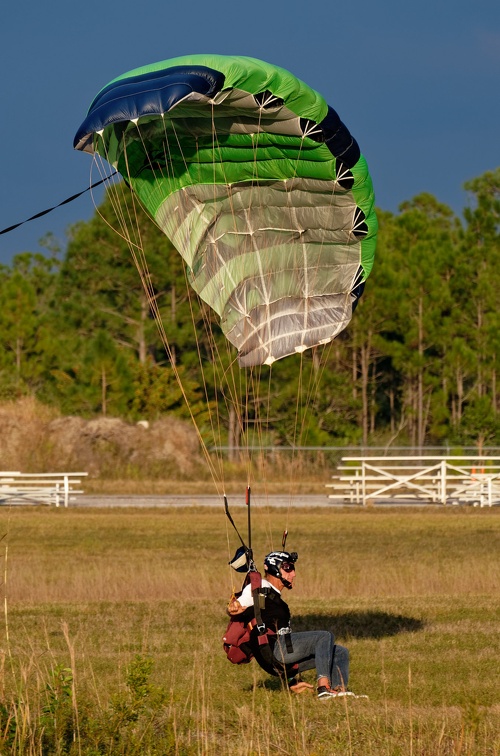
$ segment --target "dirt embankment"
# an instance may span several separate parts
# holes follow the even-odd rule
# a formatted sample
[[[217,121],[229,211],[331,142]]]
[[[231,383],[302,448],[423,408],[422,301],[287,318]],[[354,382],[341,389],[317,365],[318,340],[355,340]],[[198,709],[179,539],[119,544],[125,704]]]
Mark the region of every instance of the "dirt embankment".
[[[152,422],[129,423],[118,418],[106,417],[88,419],[72,416],[62,417],[53,409],[39,403],[31,398],[24,398],[17,401],[0,403],[0,469],[26,472],[85,471],[94,477],[120,477],[124,475],[134,477],[159,476],[188,477],[201,463],[200,448],[196,433],[191,424],[174,417],[168,417]]]

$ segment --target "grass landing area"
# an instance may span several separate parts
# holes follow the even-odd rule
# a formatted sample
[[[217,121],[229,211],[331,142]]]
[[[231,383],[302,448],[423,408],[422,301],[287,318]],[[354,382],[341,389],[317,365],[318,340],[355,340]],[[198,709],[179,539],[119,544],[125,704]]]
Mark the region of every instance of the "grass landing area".
[[[499,595],[500,587],[500,510],[446,509],[336,510],[254,510],[253,546],[259,565],[266,551],[280,547],[283,528],[289,528],[287,548],[299,551],[296,588],[285,596],[292,610],[294,630],[331,629],[351,653],[351,689],[370,698],[319,702],[313,695],[293,696],[253,663],[242,667],[231,666],[223,654],[221,639],[226,626],[225,605],[240,577],[226,566],[239,541],[218,509],[92,510],[7,507],[0,510],[4,612],[0,652],[0,754],[141,755],[245,755],[277,754],[325,756],[500,754]],[[245,532],[244,513],[237,512],[238,526]]]

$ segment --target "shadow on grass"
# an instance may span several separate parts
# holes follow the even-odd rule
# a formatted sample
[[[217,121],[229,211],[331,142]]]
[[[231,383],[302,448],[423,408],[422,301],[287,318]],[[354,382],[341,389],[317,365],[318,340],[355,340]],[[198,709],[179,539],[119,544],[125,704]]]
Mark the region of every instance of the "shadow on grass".
[[[337,639],[362,638],[379,639],[386,636],[392,636],[406,632],[415,632],[423,629],[424,625],[423,621],[410,617],[377,611],[371,611],[353,612],[332,615],[318,614],[297,615],[293,617],[292,622],[293,631],[298,632],[310,630],[331,630]]]
[[[379,639],[388,636],[394,636],[400,633],[415,632],[423,629],[425,625],[423,621],[410,617],[376,611],[368,611],[364,612],[351,612],[333,615],[319,614],[295,615],[292,619],[293,632],[301,632],[311,630],[331,630],[340,643],[347,642],[351,638]],[[283,689],[283,682],[278,678],[270,677],[257,683],[258,687],[265,688],[269,690],[279,690]]]

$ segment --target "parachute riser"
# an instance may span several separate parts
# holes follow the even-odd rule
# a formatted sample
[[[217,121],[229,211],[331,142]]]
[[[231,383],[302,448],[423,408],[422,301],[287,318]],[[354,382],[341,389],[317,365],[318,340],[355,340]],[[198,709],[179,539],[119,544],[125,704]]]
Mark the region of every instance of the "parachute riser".
[[[244,541],[230,513],[227,497],[224,493],[224,503],[225,513],[236,533],[242,546],[237,550],[235,555],[229,563],[235,570],[241,572],[245,571],[247,574],[244,583],[245,586],[248,581],[249,573],[258,571],[253,558],[251,525],[251,490],[249,485],[246,491],[246,497],[245,501],[247,508],[247,538],[248,546]],[[243,570],[242,558],[245,554],[245,570]]]

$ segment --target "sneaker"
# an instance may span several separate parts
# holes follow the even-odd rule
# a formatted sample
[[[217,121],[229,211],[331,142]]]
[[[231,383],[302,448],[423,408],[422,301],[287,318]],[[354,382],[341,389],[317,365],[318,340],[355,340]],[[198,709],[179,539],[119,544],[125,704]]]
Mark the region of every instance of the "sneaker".
[[[326,686],[318,687],[317,697],[320,699],[341,698],[345,697],[362,698],[369,698],[365,695],[357,695],[350,691],[341,689],[332,689]]]

